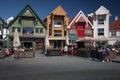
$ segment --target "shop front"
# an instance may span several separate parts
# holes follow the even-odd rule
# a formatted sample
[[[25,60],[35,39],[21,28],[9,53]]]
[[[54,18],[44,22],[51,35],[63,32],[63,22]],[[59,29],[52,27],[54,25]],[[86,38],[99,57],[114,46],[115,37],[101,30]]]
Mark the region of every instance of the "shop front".
[[[65,45],[66,41],[64,40],[50,40],[50,48],[55,49],[62,49]]]

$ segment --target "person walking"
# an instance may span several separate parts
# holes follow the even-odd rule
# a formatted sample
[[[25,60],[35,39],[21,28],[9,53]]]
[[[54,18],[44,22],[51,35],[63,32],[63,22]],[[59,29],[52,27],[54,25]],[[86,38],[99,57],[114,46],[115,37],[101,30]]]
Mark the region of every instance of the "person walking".
[[[68,53],[68,49],[67,44],[64,48],[64,52],[66,56]]]
[[[110,52],[109,48],[104,48],[103,53],[103,61],[101,62],[107,62],[105,61],[110,62],[111,62],[110,58],[109,57]]]

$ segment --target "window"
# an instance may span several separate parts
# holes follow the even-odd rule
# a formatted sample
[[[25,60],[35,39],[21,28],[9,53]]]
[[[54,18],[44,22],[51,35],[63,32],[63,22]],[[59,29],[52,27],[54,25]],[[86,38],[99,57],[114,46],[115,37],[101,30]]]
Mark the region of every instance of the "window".
[[[52,36],[52,24],[49,24],[49,36]]]
[[[23,27],[23,34],[33,34],[33,27]]]
[[[35,25],[38,25],[38,21],[35,21]]]
[[[62,31],[60,30],[55,30],[54,32],[54,36],[59,37],[63,36],[62,35]]]
[[[111,34],[112,37],[116,37],[116,32],[114,31],[112,31]]]
[[[16,27],[12,27],[12,32],[15,32]]]
[[[98,19],[98,24],[103,25],[104,23],[104,19]]]
[[[70,34],[75,34],[75,30],[70,30]]]
[[[21,28],[20,27],[16,27],[12,27],[12,32],[15,32],[15,29],[17,28],[17,30],[20,34],[21,31]]]
[[[92,36],[92,30],[85,30],[85,36]]]
[[[38,33],[43,33],[43,28],[35,28],[35,32]]]
[[[106,20],[106,15],[100,15],[96,16],[98,17],[98,24],[100,25],[104,25],[104,21]]]
[[[54,22],[54,26],[57,27],[61,27],[62,23],[61,20],[55,20]]]
[[[40,33],[43,33],[43,28],[40,28]]]
[[[104,36],[104,28],[99,28],[98,31],[98,36]]]
[[[37,33],[39,33],[39,28],[36,28],[35,31]]]
[[[65,24],[64,29],[64,36],[66,36],[66,32],[67,26]]]
[[[21,28],[19,26],[17,29],[19,33],[21,32]]]

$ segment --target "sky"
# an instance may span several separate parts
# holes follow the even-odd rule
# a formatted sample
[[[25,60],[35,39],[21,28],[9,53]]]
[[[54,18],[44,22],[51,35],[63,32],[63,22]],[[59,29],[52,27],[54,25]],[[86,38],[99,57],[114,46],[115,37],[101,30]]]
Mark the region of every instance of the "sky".
[[[67,12],[67,16],[71,19],[73,17],[74,17],[81,9],[86,16],[88,15],[86,14],[93,13],[102,5],[109,10],[112,15],[110,18],[110,24],[114,21],[115,17],[115,16],[119,16],[118,17],[120,21],[120,0],[0,0],[0,17],[4,19],[2,20],[5,20],[12,16],[14,17],[17,16],[17,15],[28,3],[37,14],[40,18],[40,19],[44,20],[45,17],[59,5],[61,5],[66,12]]]

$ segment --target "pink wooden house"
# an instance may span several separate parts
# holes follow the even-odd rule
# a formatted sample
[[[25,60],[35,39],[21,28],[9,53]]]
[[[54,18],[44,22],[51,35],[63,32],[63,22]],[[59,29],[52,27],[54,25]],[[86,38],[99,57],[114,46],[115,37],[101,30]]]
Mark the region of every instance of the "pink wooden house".
[[[79,12],[70,22],[68,26],[68,30],[69,34],[68,33],[70,44],[72,45],[74,45],[72,44],[77,45],[77,47],[81,47],[79,48],[84,47],[85,47],[86,43],[88,46],[88,42],[91,41],[89,40],[93,38],[93,27],[91,23],[82,11],[79,11]],[[76,42],[78,43],[76,44],[73,43]]]

